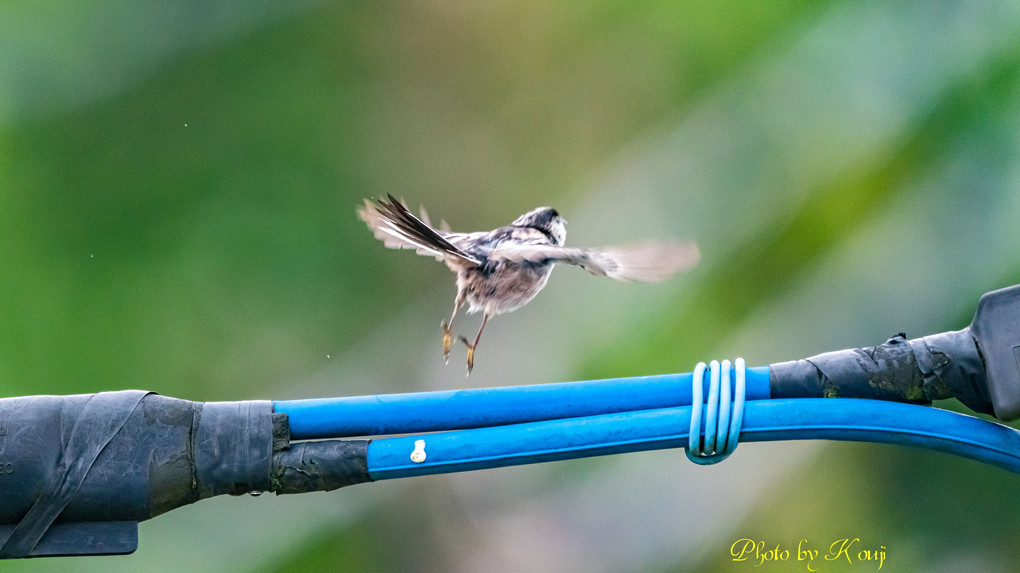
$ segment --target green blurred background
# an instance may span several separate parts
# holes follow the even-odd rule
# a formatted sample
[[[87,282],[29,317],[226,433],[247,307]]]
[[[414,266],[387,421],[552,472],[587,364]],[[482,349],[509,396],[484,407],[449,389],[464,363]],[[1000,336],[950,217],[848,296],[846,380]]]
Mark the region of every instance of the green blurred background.
[[[697,361],[738,356],[760,365],[881,341],[900,330],[915,336],[965,327],[982,292],[1020,282],[1020,6],[1013,2],[676,2],[232,2],[175,0],[85,3],[8,0],[0,6],[0,394],[9,396],[141,388],[192,400],[282,399],[531,383],[691,370]],[[1007,472],[941,454],[880,445],[791,442],[746,445],[720,466],[694,467],[676,450],[370,484],[326,494],[210,499],[141,524],[139,551],[126,557],[33,560],[2,565],[11,571],[751,571],[753,562],[733,563],[729,546],[742,537],[794,549],[802,538],[818,549],[846,536],[888,553],[882,571],[1012,570],[1020,558],[1020,479]],[[441,264],[383,248],[354,216],[360,200],[390,192],[463,230],[491,229],[538,205],[553,205],[570,221],[568,243],[595,246],[669,234],[699,241],[704,262],[682,278],[660,285],[614,283],[562,268],[532,305],[490,323],[471,379],[464,378],[462,346],[443,367],[439,325],[452,305],[453,277]],[[876,570],[875,563],[825,563],[820,571]],[[804,570],[789,562],[763,565],[761,571]],[[458,331],[473,333],[479,317],[459,320]]]

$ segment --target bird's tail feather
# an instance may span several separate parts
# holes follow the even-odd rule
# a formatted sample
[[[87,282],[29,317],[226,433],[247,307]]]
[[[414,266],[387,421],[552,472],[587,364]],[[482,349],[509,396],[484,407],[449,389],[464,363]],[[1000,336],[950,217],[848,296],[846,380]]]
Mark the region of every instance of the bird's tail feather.
[[[399,249],[414,248],[419,254],[435,256],[439,260],[455,259],[478,265],[477,260],[461,250],[444,238],[442,234],[425,222],[414,216],[402,202],[389,193],[388,201],[380,199],[374,203],[368,200],[358,212],[359,217],[365,222],[376,237],[384,242],[387,247]]]

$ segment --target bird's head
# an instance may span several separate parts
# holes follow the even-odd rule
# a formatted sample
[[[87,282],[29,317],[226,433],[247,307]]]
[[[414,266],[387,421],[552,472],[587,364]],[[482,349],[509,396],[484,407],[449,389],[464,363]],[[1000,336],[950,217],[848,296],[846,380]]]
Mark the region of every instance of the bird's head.
[[[530,211],[519,217],[511,224],[514,226],[535,228],[549,235],[556,245],[561,245],[564,243],[566,234],[566,220],[562,218],[556,210],[549,207],[540,207]]]

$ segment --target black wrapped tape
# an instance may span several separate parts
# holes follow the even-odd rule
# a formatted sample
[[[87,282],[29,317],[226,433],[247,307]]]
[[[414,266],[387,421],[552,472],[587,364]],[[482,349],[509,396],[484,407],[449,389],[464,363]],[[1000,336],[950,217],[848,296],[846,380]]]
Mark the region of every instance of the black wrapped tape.
[[[204,498],[222,494],[238,495],[254,491],[266,491],[270,489],[271,463],[273,443],[272,403],[267,401],[244,401],[240,402],[214,402],[204,403],[198,413],[199,418],[194,438],[194,458],[198,498]]]
[[[984,366],[974,339],[969,328],[907,341],[902,334],[893,337],[880,346],[851,349],[826,353],[805,359],[770,365],[771,393],[774,398],[813,397],[849,397],[891,400],[929,405],[932,400],[955,397],[975,411],[991,414],[992,408],[986,389]]]
[[[371,440],[329,440],[296,443],[274,455],[274,478],[273,491],[279,494],[301,493],[315,491],[329,491],[342,487],[370,481],[367,465],[367,447]]]
[[[271,401],[204,403],[175,399],[139,391],[125,391],[73,396],[37,396],[0,399],[0,521],[1,525],[17,525],[1,528],[0,557],[15,557],[40,554],[35,548],[42,541],[65,552],[67,543],[45,538],[52,522],[138,522],[209,496],[270,488],[274,426]]]

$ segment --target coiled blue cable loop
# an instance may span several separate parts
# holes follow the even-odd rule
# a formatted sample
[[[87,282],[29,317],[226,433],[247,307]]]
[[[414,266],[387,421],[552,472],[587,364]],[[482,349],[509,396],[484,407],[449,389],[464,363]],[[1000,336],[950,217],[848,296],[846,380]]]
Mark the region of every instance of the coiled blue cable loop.
[[[692,388],[693,396],[688,443],[685,453],[692,462],[701,465],[709,465],[721,462],[732,454],[738,444],[743,418],[745,395],[745,361],[741,358],[737,358],[733,370],[735,374],[735,385],[731,396],[730,382],[731,364],[729,360],[724,360],[721,364],[714,360],[707,366],[703,361],[697,365],[692,376]],[[703,399],[703,388],[706,368],[709,374],[709,391],[707,403]]]

